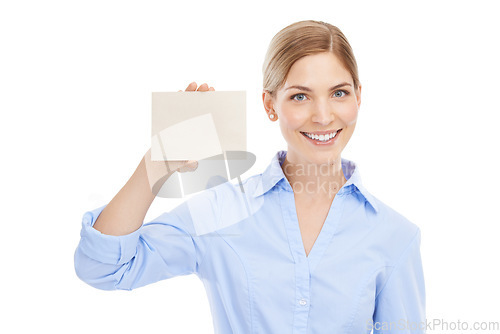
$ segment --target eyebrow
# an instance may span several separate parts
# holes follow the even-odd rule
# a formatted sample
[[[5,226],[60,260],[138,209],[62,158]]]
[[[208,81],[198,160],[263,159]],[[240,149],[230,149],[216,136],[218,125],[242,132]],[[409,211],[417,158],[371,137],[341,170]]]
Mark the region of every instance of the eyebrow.
[[[295,88],[301,90],[310,92],[313,91],[309,88],[304,86],[297,85],[293,85],[295,86],[291,86],[285,89],[286,90]],[[344,86],[351,86],[351,84],[346,82],[343,82],[339,84],[334,86],[329,89],[331,91]]]

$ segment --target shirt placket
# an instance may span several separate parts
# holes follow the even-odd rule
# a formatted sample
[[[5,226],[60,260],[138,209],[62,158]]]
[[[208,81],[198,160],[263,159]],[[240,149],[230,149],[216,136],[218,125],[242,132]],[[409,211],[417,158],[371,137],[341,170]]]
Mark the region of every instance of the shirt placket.
[[[289,205],[294,202],[294,193],[280,188],[280,199],[283,216],[291,253],[293,257],[295,265],[295,308],[293,320],[293,334],[303,334],[307,332],[307,325],[310,307],[310,274],[309,263],[306,257],[296,216],[296,212],[293,212],[295,205]]]

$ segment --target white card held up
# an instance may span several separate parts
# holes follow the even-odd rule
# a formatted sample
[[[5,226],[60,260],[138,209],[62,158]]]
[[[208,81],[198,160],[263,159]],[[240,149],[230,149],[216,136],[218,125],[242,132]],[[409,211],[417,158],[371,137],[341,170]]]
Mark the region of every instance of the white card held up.
[[[151,157],[153,161],[178,160],[201,160],[220,155],[225,151],[246,151],[246,91],[214,91],[196,92],[152,92],[152,122]]]
[[[170,160],[200,160],[222,154],[222,149],[213,118],[211,114],[208,113],[203,115],[194,117],[172,125],[162,130],[152,142],[152,159],[153,161]],[[157,152],[161,155],[156,156]]]

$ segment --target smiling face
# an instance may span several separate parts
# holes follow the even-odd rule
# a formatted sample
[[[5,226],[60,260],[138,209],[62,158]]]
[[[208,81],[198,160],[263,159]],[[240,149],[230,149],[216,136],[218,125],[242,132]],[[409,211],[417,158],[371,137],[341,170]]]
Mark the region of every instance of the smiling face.
[[[318,164],[331,163],[340,159],[340,154],[352,136],[356,123],[361,100],[361,85],[355,91],[352,77],[335,55],[329,51],[303,57],[294,63],[289,72],[285,84],[276,93],[274,99],[267,91],[263,92],[264,105],[269,114],[276,113],[283,137],[288,142],[287,161],[296,164]],[[334,133],[339,130],[333,139],[328,140],[329,137],[321,136],[315,140],[308,138],[305,134]]]

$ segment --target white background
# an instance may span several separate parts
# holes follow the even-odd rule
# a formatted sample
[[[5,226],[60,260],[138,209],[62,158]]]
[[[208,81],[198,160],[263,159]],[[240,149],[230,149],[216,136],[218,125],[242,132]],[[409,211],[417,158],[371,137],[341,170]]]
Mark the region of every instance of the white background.
[[[2,224],[0,238],[2,260],[0,333],[23,333],[213,333],[213,324],[203,284],[194,275],[174,278],[131,291],[99,291],[78,280],[73,267],[74,251],[79,241],[82,213],[108,203],[133,173],[150,144],[151,91],[183,91],[191,81],[212,85],[217,90],[247,90],[248,150],[257,155],[257,163],[242,178],[262,172],[278,149],[287,149],[277,123],[269,122],[262,105],[262,63],[270,39],[281,29],[296,21],[308,19],[322,20],[340,27],[354,48],[363,87],[361,108],[355,133],[342,156],[358,163],[365,186],[377,197],[418,225],[422,231],[422,250],[427,292],[427,318],[449,321],[500,321],[500,299],[498,190],[500,186],[498,152],[500,53],[498,47],[499,20],[495,1],[365,1],[177,1],[1,1],[0,10],[0,107]],[[146,216],[146,222],[179,204],[179,200],[157,198]]]

